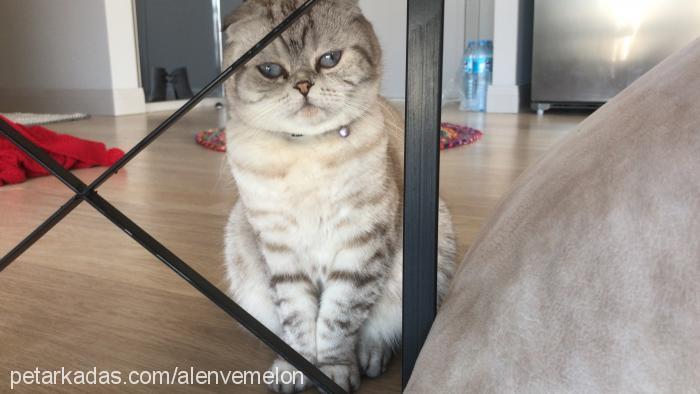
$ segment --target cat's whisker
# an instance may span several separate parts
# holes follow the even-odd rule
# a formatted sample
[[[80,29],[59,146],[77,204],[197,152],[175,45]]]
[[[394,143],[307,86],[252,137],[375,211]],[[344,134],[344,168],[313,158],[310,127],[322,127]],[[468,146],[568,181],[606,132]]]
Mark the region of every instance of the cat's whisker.
[[[264,110],[258,112],[254,117],[248,120],[248,122],[253,123],[255,123],[263,119],[275,111],[280,109],[280,106],[276,103],[272,103],[274,104],[269,105],[263,109]]]
[[[347,101],[344,103],[344,107],[359,110],[357,111],[361,113],[355,119],[361,119],[375,127],[384,127],[383,123],[378,121],[371,117],[370,118],[370,114],[371,108],[370,107],[359,104],[352,101]]]

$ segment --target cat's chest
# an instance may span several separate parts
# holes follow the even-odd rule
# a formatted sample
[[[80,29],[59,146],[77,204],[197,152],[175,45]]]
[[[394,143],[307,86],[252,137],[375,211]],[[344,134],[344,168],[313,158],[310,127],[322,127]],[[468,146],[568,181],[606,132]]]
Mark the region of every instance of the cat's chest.
[[[356,204],[358,195],[369,195],[378,193],[381,186],[372,179],[382,171],[375,166],[369,175],[361,163],[352,163],[331,168],[325,165],[309,160],[308,164],[301,161],[289,167],[284,177],[257,179],[250,177],[237,177],[241,196],[245,205],[255,211],[271,212],[275,214],[252,219],[250,224],[263,234],[269,226],[269,221],[276,221],[283,218],[291,224],[286,230],[286,234],[266,234],[275,239],[279,236],[302,248],[309,250],[319,250],[332,247],[334,238],[341,235],[337,230],[339,223],[350,220],[357,225],[362,226],[362,208]]]
[[[343,196],[354,191],[361,186],[357,181],[360,174],[356,166],[329,168],[321,163],[316,163],[312,160],[297,162],[275,174],[255,174],[242,171],[235,171],[236,178],[239,191],[246,205],[269,211],[281,211],[302,218],[310,216],[326,216],[343,201]]]
[[[371,199],[385,193],[388,176],[388,158],[386,154],[386,140],[380,139],[360,140],[360,133],[355,133],[352,137],[343,141],[343,145],[311,146],[304,150],[289,145],[285,149],[257,151],[242,144],[237,145],[238,151],[229,152],[233,171],[243,204],[248,210],[251,224],[263,237],[277,243],[291,244],[305,250],[316,250],[332,248],[336,241],[345,234],[337,229],[351,222],[354,228],[362,228],[374,217],[363,213],[363,205],[357,202],[366,199]]]

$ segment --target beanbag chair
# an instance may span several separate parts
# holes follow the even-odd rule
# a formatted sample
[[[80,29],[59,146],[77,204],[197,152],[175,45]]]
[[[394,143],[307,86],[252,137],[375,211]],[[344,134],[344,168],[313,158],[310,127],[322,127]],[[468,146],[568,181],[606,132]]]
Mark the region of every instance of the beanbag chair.
[[[596,112],[522,176],[483,229],[461,265],[417,363],[407,393],[543,393],[696,392],[700,387],[700,39],[662,63]]]

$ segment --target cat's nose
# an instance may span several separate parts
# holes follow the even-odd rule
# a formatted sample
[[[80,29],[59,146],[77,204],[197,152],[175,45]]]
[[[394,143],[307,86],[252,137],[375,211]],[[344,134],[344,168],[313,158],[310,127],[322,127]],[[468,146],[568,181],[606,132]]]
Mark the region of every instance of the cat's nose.
[[[311,82],[307,80],[303,81],[301,81],[296,83],[295,87],[303,96],[307,96],[311,88],[314,84]]]

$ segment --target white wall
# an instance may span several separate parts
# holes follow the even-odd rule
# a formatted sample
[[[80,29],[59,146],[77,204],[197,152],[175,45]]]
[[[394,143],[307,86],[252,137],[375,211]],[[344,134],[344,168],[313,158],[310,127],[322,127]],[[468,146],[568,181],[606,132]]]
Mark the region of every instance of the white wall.
[[[137,34],[133,4],[132,0],[105,0],[107,33],[111,70],[111,82],[114,95],[114,114],[140,113],[145,110],[144,90],[140,88],[140,79],[137,40]]]
[[[144,109],[143,91],[139,87],[137,59],[134,32],[132,2],[128,0],[23,0],[19,1],[3,1],[3,9],[0,15],[0,52],[2,56],[0,63],[0,111],[57,112],[83,112],[99,115],[116,115],[140,112]]]
[[[495,0],[466,0],[466,17],[465,15],[466,25],[465,34],[466,40],[493,39],[494,31],[494,14]]]
[[[389,99],[403,99],[405,95],[406,43],[407,19],[407,0],[360,0],[360,4],[366,16],[372,23],[377,34],[383,50],[384,76],[382,87],[382,94]]]
[[[488,112],[518,113],[527,100],[531,76],[532,26],[533,0],[495,0],[494,25],[494,66],[493,81],[488,92]]]
[[[384,96],[390,99],[405,99],[406,51],[407,11],[407,0],[360,0],[360,4],[366,16],[373,24],[383,48],[385,72],[382,91]],[[443,91],[446,99],[454,99],[458,98],[459,72],[461,66],[464,43],[464,32],[465,0],[445,0],[445,22],[443,72]]]
[[[465,8],[468,2],[464,0],[445,0],[444,25],[443,58],[443,101],[454,101],[459,100],[462,83],[463,61],[463,56],[465,45],[465,33],[467,30],[465,26]]]

